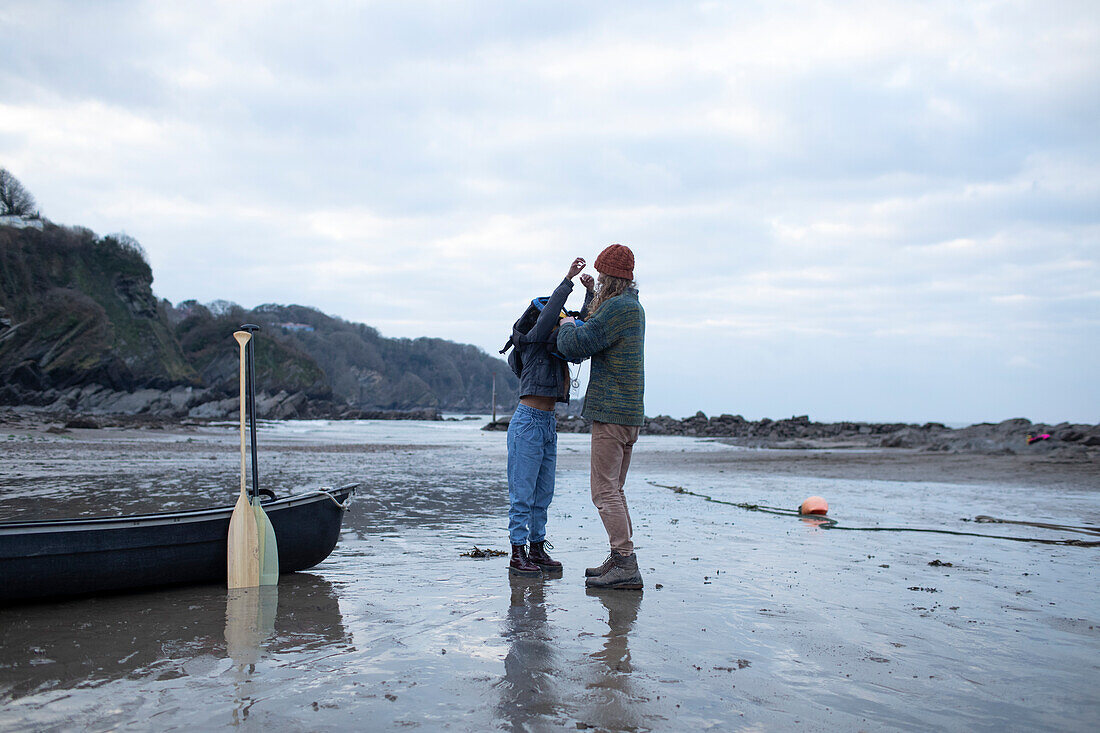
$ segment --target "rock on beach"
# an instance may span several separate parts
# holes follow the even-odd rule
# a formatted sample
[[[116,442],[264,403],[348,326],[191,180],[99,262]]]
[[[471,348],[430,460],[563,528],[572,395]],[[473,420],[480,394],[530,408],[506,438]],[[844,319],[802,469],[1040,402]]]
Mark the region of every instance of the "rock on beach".
[[[981,423],[962,428],[950,428],[941,423],[931,422],[922,424],[846,422],[828,423],[813,422],[805,415],[780,420],[764,419],[752,422],[739,415],[723,414],[712,418],[701,412],[679,420],[665,415],[647,417],[641,431],[642,435],[667,435],[715,438],[731,444],[746,447],[781,449],[850,448],[882,448],[937,452],[961,452],[994,455],[1028,454],[1080,460],[1100,459],[1100,425],[1033,423],[1025,418],[1015,418],[996,423]],[[591,429],[590,421],[576,415],[558,415],[558,431],[565,433],[588,433]],[[507,430],[509,415],[485,426],[485,430]],[[1028,444],[1028,436],[1050,434],[1051,438]]]
[[[185,386],[177,386],[165,389],[143,388],[130,391],[114,390],[95,383],[61,390],[53,389],[33,393],[10,384],[0,389],[0,406],[8,406],[15,412],[69,420],[80,417],[124,417],[157,419],[167,421],[188,419],[197,420],[216,420],[235,419],[239,414],[239,398],[214,389]],[[276,392],[261,391],[256,398],[257,415],[262,419],[380,419],[443,420],[438,408],[421,408],[405,410],[355,408],[334,401],[311,398],[306,392],[281,390]]]

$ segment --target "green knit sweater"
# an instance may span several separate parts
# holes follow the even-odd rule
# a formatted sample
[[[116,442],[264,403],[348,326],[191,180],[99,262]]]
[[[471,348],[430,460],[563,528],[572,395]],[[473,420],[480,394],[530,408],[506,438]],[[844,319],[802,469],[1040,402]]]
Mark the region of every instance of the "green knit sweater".
[[[557,347],[560,354],[572,361],[591,356],[591,375],[584,402],[582,416],[595,421],[640,427],[644,422],[644,349],[645,315],[636,290],[630,290],[607,301],[580,326],[566,324],[559,329]]]

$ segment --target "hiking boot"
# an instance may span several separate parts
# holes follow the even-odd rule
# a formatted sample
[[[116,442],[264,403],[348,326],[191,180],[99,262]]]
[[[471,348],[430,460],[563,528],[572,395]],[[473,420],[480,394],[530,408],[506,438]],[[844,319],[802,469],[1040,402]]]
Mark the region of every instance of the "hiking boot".
[[[512,545],[512,554],[509,566],[509,570],[510,574],[520,576],[536,576],[541,574],[541,570],[539,566],[533,563],[528,559],[526,551],[526,545]]]
[[[615,554],[613,550],[604,561],[602,564],[596,567],[586,568],[585,573],[585,577],[597,577],[602,575],[612,568],[614,564],[614,560],[613,558]]]
[[[531,562],[539,566],[542,570],[549,571],[558,571],[562,570],[562,563],[551,558],[545,551],[546,547],[553,549],[552,545],[544,540],[539,542],[531,542],[528,557]]]
[[[586,578],[586,587],[592,588],[637,590],[643,587],[642,579],[638,566],[636,552],[625,557],[613,551],[610,558],[613,566],[600,576]]]

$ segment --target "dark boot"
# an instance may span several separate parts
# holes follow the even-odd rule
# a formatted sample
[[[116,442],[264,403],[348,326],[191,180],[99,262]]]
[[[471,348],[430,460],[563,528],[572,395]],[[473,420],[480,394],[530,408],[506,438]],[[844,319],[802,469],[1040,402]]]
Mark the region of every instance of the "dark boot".
[[[611,552],[600,566],[585,569],[585,577],[597,577],[605,573],[610,570],[614,563],[613,558],[614,552]]]
[[[529,560],[526,551],[526,545],[512,545],[512,554],[509,566],[509,570],[510,574],[520,576],[536,576],[541,574],[540,567]]]
[[[530,542],[530,551],[528,556],[531,562],[537,565],[542,569],[546,571],[558,571],[562,570],[562,563],[551,558],[545,551],[547,546],[552,549],[552,545],[545,541]]]
[[[586,577],[586,586],[590,588],[605,589],[619,589],[640,590],[643,586],[642,580],[635,553],[625,557],[615,552],[611,552],[612,567],[605,573],[597,577]]]

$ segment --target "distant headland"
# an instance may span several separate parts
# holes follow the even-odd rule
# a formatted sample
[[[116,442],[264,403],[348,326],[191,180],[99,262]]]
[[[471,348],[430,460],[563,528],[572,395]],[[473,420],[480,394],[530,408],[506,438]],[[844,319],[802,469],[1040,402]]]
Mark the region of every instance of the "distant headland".
[[[7,216],[0,224],[0,405],[30,407],[49,413],[79,415],[145,415],[159,418],[206,419],[229,417],[236,413],[237,353],[231,333],[246,321],[263,327],[256,344],[260,416],[270,418],[354,417],[369,414],[398,414],[420,410],[490,412],[495,388],[498,404],[508,407],[518,382],[505,362],[474,346],[433,338],[387,339],[367,325],[348,322],[306,306],[266,304],[249,310],[224,300],[205,304],[190,300],[174,305],[153,295],[153,274],[139,243],[124,234],[100,236],[86,228],[58,226],[35,215],[31,218]]]

